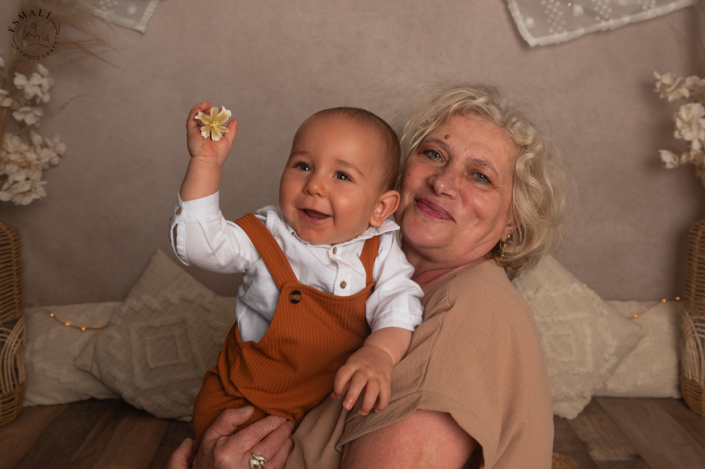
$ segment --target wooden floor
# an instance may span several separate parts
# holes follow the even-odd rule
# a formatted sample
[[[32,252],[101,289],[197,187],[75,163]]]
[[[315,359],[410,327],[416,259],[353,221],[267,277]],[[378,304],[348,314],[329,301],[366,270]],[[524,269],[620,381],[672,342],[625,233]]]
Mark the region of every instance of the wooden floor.
[[[67,405],[27,407],[13,423],[0,428],[0,469],[118,468],[137,469],[164,469],[170,455],[185,437],[194,437],[189,423],[157,419],[118,400],[90,400]],[[681,400],[669,399],[635,399],[595,398],[579,417],[571,421],[555,417],[554,451],[570,456],[576,461],[581,469],[705,469],[705,419],[689,411]]]

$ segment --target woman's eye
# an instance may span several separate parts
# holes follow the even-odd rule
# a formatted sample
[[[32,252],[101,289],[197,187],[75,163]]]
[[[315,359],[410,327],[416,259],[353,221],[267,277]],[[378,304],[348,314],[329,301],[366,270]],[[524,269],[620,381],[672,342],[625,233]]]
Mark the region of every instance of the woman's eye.
[[[441,154],[439,152],[432,150],[428,150],[424,151],[424,153],[426,156],[433,160],[441,160],[442,158]]]
[[[484,183],[489,183],[491,182],[488,177],[484,174],[480,172],[476,172],[472,174],[474,178],[477,182]]]
[[[309,165],[305,163],[297,163],[294,167],[300,170],[305,171],[309,171],[311,170]]]
[[[337,172],[334,177],[337,179],[345,181],[349,181],[352,179],[346,174],[341,172]]]

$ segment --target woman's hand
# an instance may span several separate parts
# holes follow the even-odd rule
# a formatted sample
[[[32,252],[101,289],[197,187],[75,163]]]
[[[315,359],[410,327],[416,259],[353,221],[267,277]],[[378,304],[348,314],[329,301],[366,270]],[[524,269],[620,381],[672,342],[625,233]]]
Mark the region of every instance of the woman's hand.
[[[214,141],[209,137],[203,138],[200,128],[205,124],[195,118],[201,111],[210,116],[211,103],[204,102],[193,107],[189,113],[186,126],[187,128],[187,143],[189,152],[192,158],[198,159],[222,167],[232,147],[237,131],[237,120],[232,120],[227,124],[228,132],[225,132],[220,140]]]
[[[252,406],[239,409],[229,409],[223,412],[205,432],[199,449],[193,464],[193,469],[250,469],[249,461],[252,457],[250,450],[255,454],[267,459],[266,469],[282,469],[293,447],[293,442],[290,436],[294,428],[293,424],[280,417],[269,416],[237,432],[237,427],[248,420],[253,412]],[[193,441],[187,438],[171,456],[167,469],[188,469],[193,450]]]

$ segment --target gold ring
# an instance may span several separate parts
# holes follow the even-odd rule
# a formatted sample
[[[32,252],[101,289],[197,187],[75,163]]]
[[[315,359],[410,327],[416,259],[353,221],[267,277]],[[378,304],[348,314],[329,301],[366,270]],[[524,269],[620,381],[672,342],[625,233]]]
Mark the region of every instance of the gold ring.
[[[249,452],[253,458],[249,460],[249,465],[250,469],[264,469],[267,461],[267,459],[263,457],[259,456],[254,453],[252,449],[250,449]]]

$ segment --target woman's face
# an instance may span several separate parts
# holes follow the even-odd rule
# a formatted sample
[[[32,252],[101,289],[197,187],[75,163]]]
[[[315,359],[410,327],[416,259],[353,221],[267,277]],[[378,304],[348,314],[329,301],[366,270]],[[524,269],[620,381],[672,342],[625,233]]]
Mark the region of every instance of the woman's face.
[[[410,157],[405,168],[401,183],[401,203],[395,217],[402,230],[405,251],[410,261],[419,271],[457,267],[482,258],[502,239],[513,230],[510,215],[513,186],[513,167],[516,148],[502,129],[495,124],[473,114],[455,116],[433,130]]]

